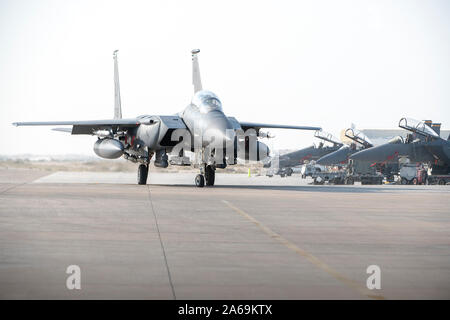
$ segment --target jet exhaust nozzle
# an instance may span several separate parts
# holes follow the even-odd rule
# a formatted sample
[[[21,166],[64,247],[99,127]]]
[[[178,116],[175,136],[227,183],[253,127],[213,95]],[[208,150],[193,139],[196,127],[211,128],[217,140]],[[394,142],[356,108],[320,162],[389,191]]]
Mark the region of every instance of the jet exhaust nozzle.
[[[119,141],[115,139],[106,138],[104,139],[100,139],[96,141],[93,148],[96,155],[97,155],[102,158],[109,159],[116,159],[122,156],[124,152],[124,148],[123,144]]]

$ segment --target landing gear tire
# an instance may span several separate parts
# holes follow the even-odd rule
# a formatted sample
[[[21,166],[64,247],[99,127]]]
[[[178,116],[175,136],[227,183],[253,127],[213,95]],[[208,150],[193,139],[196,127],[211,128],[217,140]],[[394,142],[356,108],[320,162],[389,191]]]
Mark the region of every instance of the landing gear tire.
[[[354,179],[352,177],[348,177],[347,179],[346,177],[345,184],[348,185],[354,185]]]
[[[199,174],[195,177],[195,185],[198,187],[204,187],[205,183],[205,179],[203,175]]]
[[[215,169],[211,166],[207,165],[205,169],[205,175],[206,185],[209,186],[213,186],[215,182]]]
[[[316,185],[323,185],[325,181],[326,180],[320,179],[314,179],[314,180],[313,184]]]
[[[137,181],[139,185],[146,185],[148,176],[148,172],[149,168],[148,165],[142,164],[140,164],[138,168],[138,170]]]

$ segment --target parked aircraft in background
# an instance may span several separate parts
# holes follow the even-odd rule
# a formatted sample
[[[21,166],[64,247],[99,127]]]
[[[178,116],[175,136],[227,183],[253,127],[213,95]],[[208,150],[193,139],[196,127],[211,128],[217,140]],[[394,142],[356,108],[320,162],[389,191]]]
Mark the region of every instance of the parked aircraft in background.
[[[334,152],[344,145],[335,137],[332,134],[319,130],[315,132],[314,136],[322,141],[317,146],[313,145],[309,147],[281,155],[277,155],[271,158],[270,161],[264,164],[264,168],[272,168],[268,171],[267,175],[271,176],[276,175],[280,175],[281,177],[290,176],[293,172],[293,168],[318,159],[325,155]],[[324,142],[332,143],[330,146],[325,146]]]
[[[440,124],[434,124],[428,120],[423,121],[407,118],[402,118],[399,122],[399,127],[411,132],[404,139],[400,136],[388,143],[366,150],[353,154],[350,158],[355,160],[368,161],[375,163],[395,163],[403,160],[412,163],[427,163],[432,170],[433,174],[446,174],[450,173],[450,135],[447,140],[440,138]]]
[[[317,164],[326,166],[347,164],[349,158],[352,154],[357,152],[361,150],[373,147],[373,145],[369,138],[363,133],[352,126],[352,127],[345,130],[344,135],[346,138],[350,139],[351,143],[349,145],[345,144],[343,145],[337,150],[322,157],[316,161]]]

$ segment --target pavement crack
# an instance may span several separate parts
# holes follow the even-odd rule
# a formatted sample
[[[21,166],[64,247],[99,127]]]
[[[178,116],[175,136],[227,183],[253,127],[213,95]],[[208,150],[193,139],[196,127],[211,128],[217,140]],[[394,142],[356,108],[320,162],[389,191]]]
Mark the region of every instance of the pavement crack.
[[[148,197],[153,214],[155,221],[156,226],[159,239],[164,259],[167,272],[168,276],[168,278],[174,300],[177,300],[174,288],[170,271],[164,246],[161,235],[157,218],[156,212],[154,208],[153,203],[151,196],[150,186],[147,186],[148,190]]]
[[[11,186],[0,192],[0,195],[2,195],[7,192],[21,186],[28,184],[30,182],[26,182],[22,183],[14,184],[15,185]]]

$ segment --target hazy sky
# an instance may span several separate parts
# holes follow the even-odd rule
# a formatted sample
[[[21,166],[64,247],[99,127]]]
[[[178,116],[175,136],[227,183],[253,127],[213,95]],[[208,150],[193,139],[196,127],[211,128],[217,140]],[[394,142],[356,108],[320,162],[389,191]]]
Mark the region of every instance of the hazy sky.
[[[335,134],[352,122],[360,128],[396,128],[399,118],[406,116],[443,122],[443,129],[450,128],[450,1],[444,1],[222,1],[79,1],[40,1],[0,0],[0,154],[34,153],[41,154],[57,154],[70,153],[93,154],[92,147],[96,138],[88,136],[72,136],[47,128],[15,128],[10,123],[18,121],[104,119],[113,117],[113,50],[118,48],[123,116],[130,117],[145,114],[172,114],[182,110],[190,101],[192,94],[190,49],[201,48],[199,58],[203,87],[215,92],[222,101],[225,113],[239,120],[299,125],[318,125]],[[271,130],[277,137],[268,144],[278,148],[299,148],[313,143],[313,131]]]

